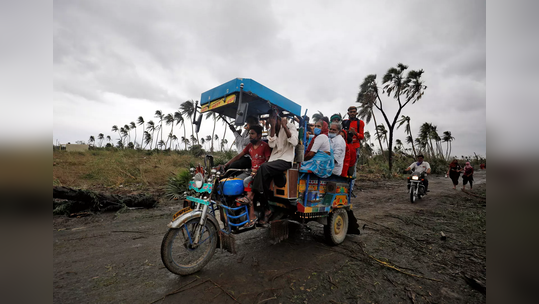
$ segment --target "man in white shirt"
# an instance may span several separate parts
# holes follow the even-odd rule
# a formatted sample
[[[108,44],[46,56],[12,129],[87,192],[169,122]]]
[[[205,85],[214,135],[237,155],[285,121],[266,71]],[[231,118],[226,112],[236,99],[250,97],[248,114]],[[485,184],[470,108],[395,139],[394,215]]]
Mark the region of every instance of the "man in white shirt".
[[[270,127],[270,133],[268,137],[268,145],[273,149],[268,162],[262,164],[259,168],[253,180],[252,189],[261,199],[261,205],[263,205],[266,211],[263,220],[259,221],[260,224],[266,224],[271,214],[267,205],[267,198],[270,192],[269,188],[273,177],[281,174],[292,166],[294,158],[295,147],[298,143],[298,132],[294,124],[288,121],[286,117],[279,118],[273,112],[269,119]]]
[[[428,185],[427,174],[431,174],[431,168],[429,163],[424,161],[424,156],[420,154],[421,155],[417,155],[417,163],[415,162],[410,165],[405,171],[409,171],[412,170],[412,172],[425,173],[424,180],[423,178],[423,183],[425,186],[425,195],[427,191],[428,193]]]
[[[346,150],[346,143],[340,134],[342,127],[341,123],[334,122],[336,123],[331,123],[328,135],[330,142],[331,147],[333,150],[335,162],[335,166],[332,172],[335,175],[340,176],[342,172],[343,166]]]

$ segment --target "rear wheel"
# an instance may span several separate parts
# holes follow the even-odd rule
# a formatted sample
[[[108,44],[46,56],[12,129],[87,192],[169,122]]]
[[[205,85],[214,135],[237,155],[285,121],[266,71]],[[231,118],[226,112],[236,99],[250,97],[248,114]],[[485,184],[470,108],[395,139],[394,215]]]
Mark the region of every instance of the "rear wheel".
[[[161,251],[161,257],[164,264],[167,269],[172,272],[179,275],[188,275],[197,272],[205,266],[211,259],[216,249],[218,237],[216,227],[210,221],[206,221],[205,225],[201,227],[200,240],[197,245],[193,244],[195,230],[199,225],[200,217],[189,220],[178,228],[169,229],[162,242]]]
[[[341,208],[329,214],[328,224],[324,226],[324,231],[325,237],[328,242],[333,245],[337,245],[342,243],[346,236],[348,228],[348,215],[345,209]]]

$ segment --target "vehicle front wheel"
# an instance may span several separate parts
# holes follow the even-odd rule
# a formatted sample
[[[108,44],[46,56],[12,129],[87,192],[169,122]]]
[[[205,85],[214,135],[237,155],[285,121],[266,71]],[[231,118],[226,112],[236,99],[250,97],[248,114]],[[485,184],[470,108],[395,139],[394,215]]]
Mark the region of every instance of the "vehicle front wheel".
[[[411,203],[415,203],[417,196],[415,192],[416,192],[416,190],[414,186],[412,186],[410,190],[410,199]]]
[[[167,269],[173,273],[180,275],[187,275],[195,273],[204,267],[211,259],[216,249],[218,236],[216,227],[208,220],[205,225],[201,228],[199,244],[193,244],[194,233],[199,223],[200,218],[194,218],[183,224],[178,228],[169,229],[163,239],[161,249],[161,257],[163,262]]]
[[[325,237],[328,242],[333,245],[337,245],[342,243],[346,236],[348,228],[348,215],[345,209],[341,208],[329,214],[328,224],[324,226],[324,231]]]

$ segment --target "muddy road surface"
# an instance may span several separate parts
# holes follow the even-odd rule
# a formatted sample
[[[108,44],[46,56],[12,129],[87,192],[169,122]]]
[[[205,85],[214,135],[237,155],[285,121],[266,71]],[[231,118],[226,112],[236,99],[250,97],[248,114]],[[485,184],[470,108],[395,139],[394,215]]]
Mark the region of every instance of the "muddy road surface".
[[[182,207],[176,202],[162,202],[158,208],[147,210],[132,210],[121,213],[107,213],[78,218],[53,216],[53,303],[486,303],[486,171],[478,171],[475,175],[474,189],[470,191],[453,190],[450,178],[430,176],[429,195],[412,205],[406,192],[406,182],[397,180],[359,181],[352,207],[360,225],[361,235],[348,235],[344,243],[338,246],[330,246],[324,241],[323,226],[313,222],[293,230],[288,239],[274,245],[268,240],[269,229],[260,228],[237,236],[235,255],[218,249],[209,264],[196,274],[182,277],[170,273],[163,265],[160,258],[160,245],[172,215]]]

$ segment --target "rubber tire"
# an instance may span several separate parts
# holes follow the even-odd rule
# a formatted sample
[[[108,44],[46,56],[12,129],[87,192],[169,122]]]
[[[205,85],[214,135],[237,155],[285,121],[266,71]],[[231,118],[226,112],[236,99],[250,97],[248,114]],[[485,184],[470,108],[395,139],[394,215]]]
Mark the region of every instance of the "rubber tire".
[[[211,240],[211,245],[209,250],[204,257],[195,264],[182,266],[177,264],[172,257],[172,253],[171,250],[175,236],[185,224],[188,224],[194,221],[197,222],[201,219],[198,217],[188,221],[177,228],[172,228],[168,230],[163,239],[161,246],[161,258],[166,268],[173,273],[180,275],[189,275],[200,271],[211,259],[215,252],[217,246],[218,234],[217,230],[213,223],[207,220],[205,225],[205,229],[209,230],[211,234],[215,236]]]
[[[324,234],[327,241],[330,245],[338,245],[342,243],[346,237],[349,221],[347,212],[344,208],[340,208],[329,214],[328,224],[324,226]]]
[[[414,188],[416,187],[412,186],[411,185],[410,194],[410,199],[411,203],[415,203],[417,198],[416,197],[414,194],[415,190]]]

